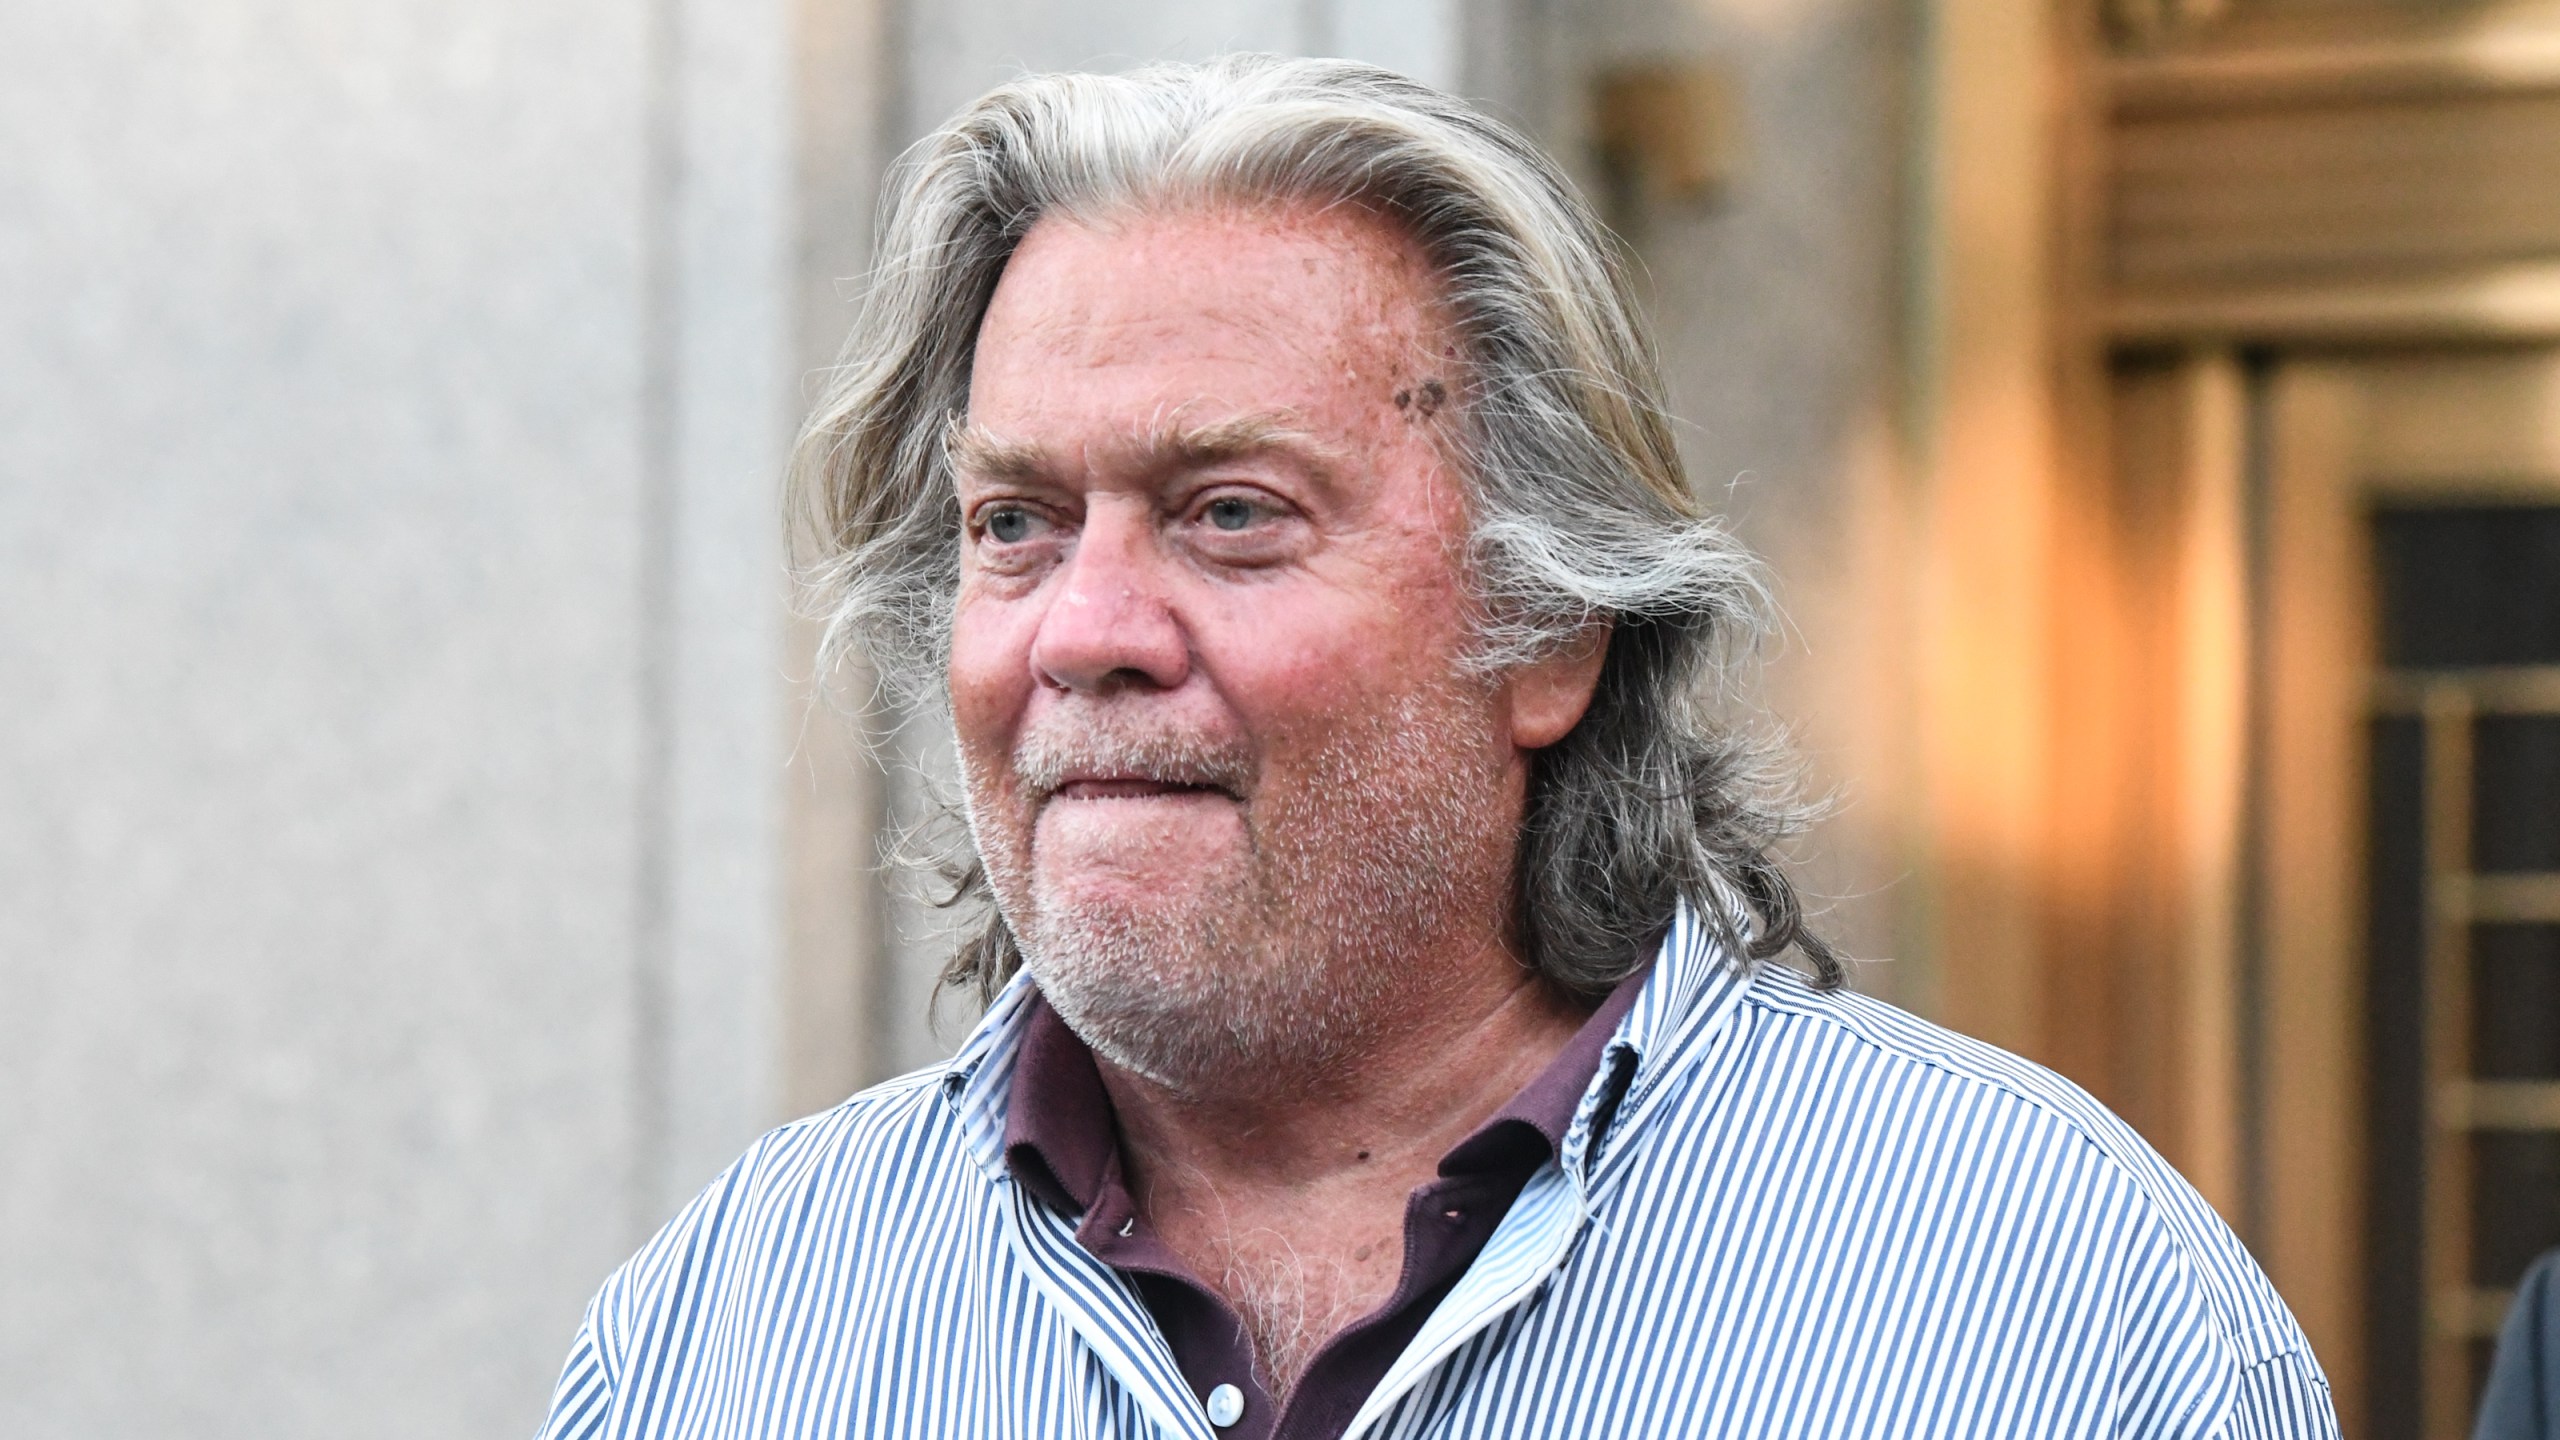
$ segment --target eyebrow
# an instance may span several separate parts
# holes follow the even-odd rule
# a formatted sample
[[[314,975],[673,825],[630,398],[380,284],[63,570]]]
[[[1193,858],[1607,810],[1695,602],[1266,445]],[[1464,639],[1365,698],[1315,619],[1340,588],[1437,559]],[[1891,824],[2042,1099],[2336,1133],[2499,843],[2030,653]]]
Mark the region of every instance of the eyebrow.
[[[1198,469],[1256,455],[1285,451],[1298,457],[1328,480],[1341,462],[1336,451],[1297,426],[1285,411],[1254,412],[1196,426],[1162,421],[1132,436],[1125,446],[1115,446],[1134,469],[1152,474]],[[992,480],[1034,480],[1053,476],[1058,468],[1047,450],[1031,442],[1007,439],[954,414],[945,434],[945,450],[955,468],[977,477]]]

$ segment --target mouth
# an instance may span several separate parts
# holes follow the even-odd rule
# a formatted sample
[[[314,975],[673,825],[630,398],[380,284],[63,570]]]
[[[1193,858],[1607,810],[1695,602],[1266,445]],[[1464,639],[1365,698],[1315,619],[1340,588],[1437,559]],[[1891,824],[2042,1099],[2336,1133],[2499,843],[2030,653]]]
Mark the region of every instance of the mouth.
[[[1035,809],[1052,801],[1087,803],[1146,802],[1175,807],[1217,799],[1241,805],[1255,787],[1253,757],[1240,741],[1155,727],[1135,734],[1135,722],[1111,723],[1091,717],[1051,716],[1046,726],[1031,726],[1017,740],[1009,767],[1022,795]]]
[[[1215,785],[1167,780],[1140,776],[1092,776],[1069,778],[1059,783],[1051,793],[1051,798],[1081,801],[1133,800],[1203,796],[1231,799],[1237,798],[1230,792]]]

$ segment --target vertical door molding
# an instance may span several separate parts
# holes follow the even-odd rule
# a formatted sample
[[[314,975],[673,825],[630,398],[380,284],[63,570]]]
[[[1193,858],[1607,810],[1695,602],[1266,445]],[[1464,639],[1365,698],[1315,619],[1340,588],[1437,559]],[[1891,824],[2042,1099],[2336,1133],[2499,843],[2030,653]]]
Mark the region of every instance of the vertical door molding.
[[[2248,578],[2247,385],[2238,357],[2224,348],[2121,359],[2110,371],[2107,460],[2067,496],[2058,528],[2053,603],[2057,623],[2045,934],[2047,1033],[2055,1061],[2120,1111],[2237,1226],[2247,1219],[2240,947],[2251,637]]]
[[[1918,707],[1918,810],[1924,890],[1912,939],[1930,972],[1937,1017],[1972,1034],[2032,1055],[2045,1054],[2039,924],[2047,757],[2050,558],[2056,464],[2053,428],[2053,146],[2048,103],[2055,80],[2054,12],[2040,0],[1942,0],[1929,6],[1921,83],[1935,121],[1916,159],[1914,203],[1923,217],[1910,371],[1919,501],[1913,643]]]
[[[2252,672],[2251,519],[2247,381],[2236,353],[2220,347],[2191,356],[2181,379],[2188,426],[2176,491],[2177,515],[2165,588],[2171,600],[2166,665],[2173,688],[2166,731],[2174,750],[2164,790],[2171,806],[2163,862],[2175,899],[2166,947],[2176,979],[2170,1024],[2184,1039],[2181,1070],[2169,1077],[2167,1100],[2177,1118],[2182,1170],[2236,1227],[2251,1228],[2243,1050],[2255,1040],[2243,1034],[2243,905]]]
[[[2363,977],[2365,752],[2360,723],[2372,657],[2370,564],[2355,483],[2363,401],[2358,377],[2344,362],[2301,361],[2276,370],[2268,414],[2264,804],[2258,866],[2263,984],[2265,1235],[2258,1237],[2258,1255],[2303,1326],[2331,1377],[2342,1414],[2361,1416],[2364,1135]]]

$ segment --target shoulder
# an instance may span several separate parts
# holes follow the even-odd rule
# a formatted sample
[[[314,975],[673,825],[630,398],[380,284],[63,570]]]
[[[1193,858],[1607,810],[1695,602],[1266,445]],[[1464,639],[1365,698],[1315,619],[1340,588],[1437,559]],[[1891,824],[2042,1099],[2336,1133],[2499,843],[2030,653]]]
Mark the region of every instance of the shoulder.
[[[2065,1139],[2107,1168],[2147,1187],[2176,1174],[2125,1122],[2077,1084],[2041,1065],[1849,989],[1818,990],[1794,972],[1766,965],[1756,970],[1742,1000],[1774,1047],[1788,1051],[1798,1067],[1830,1071],[1835,1101],[1917,1084],[1929,1091],[1928,1109],[1939,1124],[1979,1133],[1977,1143],[2002,1146]],[[2175,1186],[2182,1195],[2193,1193],[2180,1179]]]
[[[542,1440],[589,1440],[639,1424],[648,1433],[709,1433],[750,1405],[766,1416],[815,1416],[844,1385],[864,1385],[934,1325],[951,1337],[980,1333],[925,1310],[1003,1260],[1001,1186],[991,1182],[979,1136],[946,1089],[947,1069],[937,1068],[891,1081],[762,1135],[609,1278],[591,1301],[559,1380]],[[768,1429],[803,1433],[776,1420]]]
[[[2120,1303],[2152,1311],[2151,1319],[2188,1332],[2244,1370],[2288,1355],[2309,1366],[2308,1343],[2257,1265],[2211,1205],[2134,1129],[2081,1087],[2041,1065],[1852,991],[1815,989],[1795,973],[1766,966],[1754,973],[1744,998],[1748,1086],[1794,1092],[1775,1106],[1800,1116],[1799,1140],[1844,1144],[1863,1125],[1891,1130],[1886,1146],[1944,1182],[1914,1189],[1974,1220],[2037,1226],[2081,1268],[2112,1276]]]
[[[902,1076],[865,1090],[824,1111],[782,1125],[762,1135],[668,1227],[672,1233],[757,1223],[778,1209],[857,1198],[900,1176],[913,1183],[887,1197],[902,1204],[924,1201],[932,1179],[946,1177],[968,1164],[958,1119],[944,1097],[942,1068],[936,1067]]]
[[[860,1181],[864,1170],[877,1161],[901,1156],[914,1165],[964,1161],[960,1120],[947,1098],[948,1068],[939,1064],[876,1084],[823,1111],[777,1126],[752,1143],[728,1173],[744,1186],[761,1192]]]
[[[943,1068],[934,1066],[873,1086],[824,1111],[781,1125],[759,1137],[634,1259],[645,1264],[673,1245],[697,1247],[728,1232],[759,1229],[785,1221],[791,1213],[817,1208],[845,1208],[875,1212],[934,1206],[941,1193],[965,1178],[971,1167],[960,1120],[945,1097]]]
[[[825,1111],[777,1127],[757,1139],[603,1284],[590,1309],[588,1323],[603,1368],[649,1344],[654,1333],[689,1327],[695,1318],[733,1298],[791,1290],[812,1270],[869,1269],[878,1262],[880,1236],[928,1234],[954,1240],[974,1228],[965,1222],[986,1200],[957,1117],[943,1094],[944,1072],[938,1066],[874,1086]]]
[[[1947,1121],[1992,1131],[2068,1137],[2117,1170],[2146,1179],[2166,1165],[2132,1129],[2080,1086],[2039,1064],[1849,989],[1819,990],[1794,972],[1765,966],[1755,971],[1742,1002],[1769,1043],[1789,1051],[1804,1068],[1822,1065],[1836,1072],[1835,1084],[1853,1093],[1916,1083],[1927,1083],[1936,1094],[1931,1108],[1951,1112]]]

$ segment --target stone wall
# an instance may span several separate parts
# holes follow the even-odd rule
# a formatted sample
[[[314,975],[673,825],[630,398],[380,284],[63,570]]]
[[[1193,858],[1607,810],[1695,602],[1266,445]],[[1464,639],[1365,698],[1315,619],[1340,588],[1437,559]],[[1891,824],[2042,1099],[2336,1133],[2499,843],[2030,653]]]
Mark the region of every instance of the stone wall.
[[[774,470],[796,406],[787,325],[788,30],[781,5],[467,0],[39,0],[0,9],[0,808],[0,1432],[13,1436],[476,1436],[529,1432],[585,1299],[605,1272],[775,1114],[770,1084],[782,718]]]

